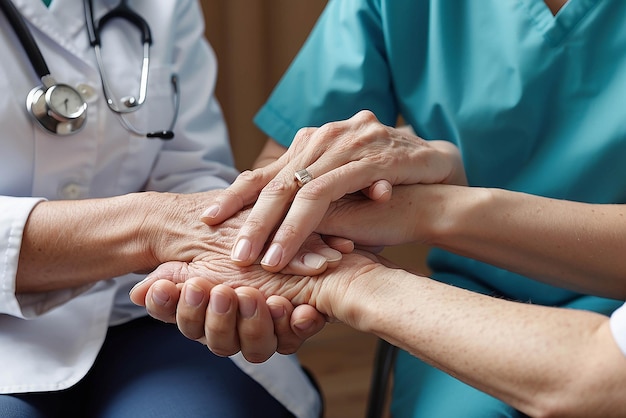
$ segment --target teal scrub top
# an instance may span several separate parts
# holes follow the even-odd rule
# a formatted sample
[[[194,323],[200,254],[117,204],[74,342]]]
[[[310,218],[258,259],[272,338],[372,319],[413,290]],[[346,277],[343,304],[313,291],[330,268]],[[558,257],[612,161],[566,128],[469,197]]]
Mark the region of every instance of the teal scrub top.
[[[424,139],[448,139],[461,149],[470,185],[507,189],[556,198],[597,203],[626,203],[626,12],[626,0],[569,0],[555,18],[542,0],[330,0],[307,41],[265,105],[254,118],[257,125],[279,143],[288,146],[299,128],[347,118],[364,109],[372,110],[383,124],[395,125],[399,115]],[[474,290],[519,300],[555,305],[575,304],[578,294],[544,284],[477,261],[434,249],[428,259],[436,279]]]

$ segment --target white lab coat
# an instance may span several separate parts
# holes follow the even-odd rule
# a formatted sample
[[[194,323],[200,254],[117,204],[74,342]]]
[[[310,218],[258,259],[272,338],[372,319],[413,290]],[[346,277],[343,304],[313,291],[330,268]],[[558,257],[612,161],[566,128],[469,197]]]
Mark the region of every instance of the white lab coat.
[[[4,16],[0,13],[0,121],[0,345],[0,394],[60,390],[73,385],[85,376],[101,347],[108,327],[146,314],[145,310],[132,304],[128,297],[129,288],[143,277],[130,275],[99,283],[90,288],[72,289],[39,295],[15,296],[15,280],[23,227],[33,206],[42,199],[72,199],[106,197],[144,190],[188,192],[224,187],[236,176],[220,109],[213,95],[217,69],[213,53],[203,39],[202,13],[196,0],[132,1],[131,5],[150,23],[153,39],[148,95],[144,108],[128,117],[140,130],[167,130],[173,113],[170,77],[173,71],[179,75],[181,106],[174,139],[169,142],[132,136],[121,125],[104,101],[94,51],[88,44],[81,0],[54,0],[48,10],[40,0],[12,0],[25,18],[56,80],[77,87],[88,103],[88,115],[84,130],[72,136],[58,137],[45,132],[33,123],[24,106],[28,91],[40,83],[22,47]],[[233,360],[299,417],[317,417],[320,406],[319,396],[303,373],[294,357],[277,355],[261,365],[251,365],[238,354]],[[102,50],[107,67],[110,82],[118,97],[138,94],[138,76],[141,65],[142,48],[139,35],[127,27],[119,27],[114,19],[103,33]],[[95,0],[96,18],[107,8],[114,6],[118,0]]]

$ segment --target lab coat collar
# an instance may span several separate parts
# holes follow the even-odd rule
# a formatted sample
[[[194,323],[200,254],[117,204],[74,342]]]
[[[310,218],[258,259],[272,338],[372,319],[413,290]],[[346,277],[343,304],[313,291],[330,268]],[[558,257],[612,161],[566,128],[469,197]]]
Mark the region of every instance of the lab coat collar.
[[[70,0],[53,0],[48,9],[41,0],[12,0],[26,21],[30,23],[30,28],[33,33],[38,32],[73,55],[86,65],[85,71],[89,68],[93,69],[91,55],[94,51],[83,48],[88,42],[87,38],[84,11],[82,1]],[[76,44],[77,35],[81,31],[85,32],[84,37],[84,44]],[[100,0],[104,2],[109,3],[115,0]],[[54,14],[54,19],[50,19],[50,13]]]

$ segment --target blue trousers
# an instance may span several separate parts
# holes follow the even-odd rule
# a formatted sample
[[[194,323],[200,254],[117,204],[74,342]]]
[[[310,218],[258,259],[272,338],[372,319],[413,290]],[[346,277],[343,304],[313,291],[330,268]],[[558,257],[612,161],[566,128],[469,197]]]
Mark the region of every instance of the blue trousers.
[[[73,416],[91,418],[102,417],[131,418],[200,417],[239,418],[264,417],[294,417],[261,386],[228,359],[213,355],[206,347],[181,335],[175,326],[146,317],[109,329],[105,343],[94,365],[86,377],[76,385],[64,391],[10,395],[0,395],[0,417],[23,418],[48,418]]]

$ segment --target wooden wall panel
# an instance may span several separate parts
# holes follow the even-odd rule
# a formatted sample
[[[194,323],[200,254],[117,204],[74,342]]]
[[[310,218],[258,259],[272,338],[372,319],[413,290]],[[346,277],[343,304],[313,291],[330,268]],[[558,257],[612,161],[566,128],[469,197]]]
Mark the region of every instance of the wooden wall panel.
[[[253,116],[267,98],[275,85],[301,46],[326,3],[326,0],[202,0],[202,5],[207,25],[206,35],[217,54],[219,65],[217,96],[220,101],[228,124],[237,166],[240,170],[249,168],[265,142],[266,138],[252,123]]]

